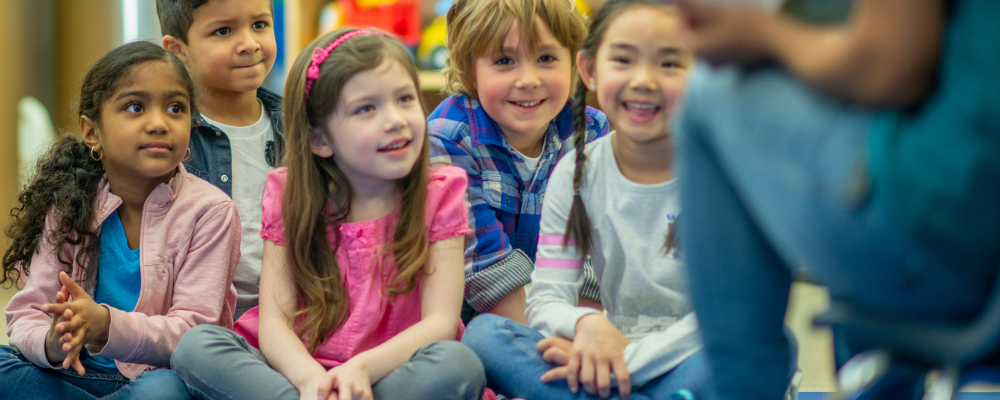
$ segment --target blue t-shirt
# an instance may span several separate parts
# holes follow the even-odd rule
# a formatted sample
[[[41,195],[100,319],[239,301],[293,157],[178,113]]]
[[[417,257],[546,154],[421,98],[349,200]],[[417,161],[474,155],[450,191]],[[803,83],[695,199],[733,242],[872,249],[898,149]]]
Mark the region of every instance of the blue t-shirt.
[[[904,226],[926,245],[958,259],[950,260],[957,265],[979,266],[987,264],[1000,246],[1000,23],[1000,0],[952,0],[946,2],[948,14],[935,91],[915,110],[891,110],[882,112],[876,119],[871,138],[871,165],[875,199],[882,202]]]
[[[100,304],[106,304],[114,308],[125,311],[131,311],[135,309],[141,289],[140,258],[140,249],[129,249],[123,225],[116,210],[103,222],[100,234],[100,245],[97,275],[97,283],[94,290],[94,301]],[[110,358],[100,357],[90,357],[96,365],[108,368],[116,368],[114,360]]]

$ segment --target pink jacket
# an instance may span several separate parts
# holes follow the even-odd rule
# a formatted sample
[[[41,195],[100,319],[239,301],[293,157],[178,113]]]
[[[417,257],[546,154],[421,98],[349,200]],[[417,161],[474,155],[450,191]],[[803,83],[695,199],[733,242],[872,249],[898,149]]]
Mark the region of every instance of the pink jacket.
[[[130,312],[109,307],[111,318],[108,340],[103,346],[87,345],[92,355],[113,358],[124,377],[134,378],[146,370],[169,366],[170,357],[182,335],[190,328],[199,324],[214,324],[231,329],[237,293],[232,284],[233,274],[239,257],[240,223],[235,204],[224,192],[187,172],[181,165],[176,175],[168,183],[157,186],[147,198],[143,210],[140,246],[141,291],[135,309]],[[39,309],[41,305],[54,302],[61,285],[57,274],[67,268],[58,260],[45,233],[31,262],[30,272],[24,289],[15,294],[5,310],[10,345],[16,347],[33,363],[44,368],[62,368],[48,364],[45,352],[45,339],[52,317]],[[106,177],[97,188],[95,228],[99,229],[103,221],[122,204],[121,198],[111,193]],[[64,259],[73,259],[80,246],[66,246]],[[51,213],[46,220],[46,233],[55,228]],[[79,281],[82,277],[81,269],[75,268],[71,278]]]

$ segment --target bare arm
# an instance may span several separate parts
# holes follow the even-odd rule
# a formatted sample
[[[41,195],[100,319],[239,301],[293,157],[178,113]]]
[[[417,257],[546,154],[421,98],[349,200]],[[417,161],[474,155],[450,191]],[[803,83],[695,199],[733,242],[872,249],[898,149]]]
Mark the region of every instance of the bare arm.
[[[511,292],[502,298],[488,313],[499,315],[519,323],[528,325],[525,317],[526,303],[526,293],[523,286]]]
[[[768,60],[777,61],[804,82],[829,95],[866,106],[912,106],[920,102],[932,89],[945,26],[943,0],[859,0],[847,24],[836,26],[823,26],[807,24],[782,15],[774,15],[748,7],[700,4],[690,0],[682,0],[679,5],[693,32],[692,46],[695,53],[714,63],[732,62],[746,65]]]
[[[296,310],[296,290],[286,266],[286,248],[265,239],[260,285],[260,308],[259,325],[267,329],[259,329],[259,345],[269,364],[288,379],[299,391],[301,396],[309,391],[313,394],[310,398],[316,398],[316,389],[326,372],[325,368],[314,359],[294,330],[294,317]]]

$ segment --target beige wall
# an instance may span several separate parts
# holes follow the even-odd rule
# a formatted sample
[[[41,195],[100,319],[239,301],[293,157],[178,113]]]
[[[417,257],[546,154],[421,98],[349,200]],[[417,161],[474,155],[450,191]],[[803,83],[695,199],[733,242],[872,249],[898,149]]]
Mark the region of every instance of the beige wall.
[[[50,110],[56,125],[57,129],[69,129],[74,132],[79,129],[75,110],[78,104],[80,87],[84,76],[91,65],[104,54],[120,44],[122,35],[121,0],[55,0],[56,44],[58,65],[56,78],[58,82],[57,93],[57,110]]]
[[[0,76],[3,80],[0,96],[0,148],[10,149],[10,154],[16,154],[17,104],[20,98],[30,95],[40,99],[49,109],[57,128],[76,132],[78,128],[74,110],[83,76],[93,62],[121,41],[121,19],[120,0],[42,0],[20,1],[0,1],[0,52],[4,60],[0,64]],[[16,157],[0,157],[0,213],[7,215],[17,194],[17,169],[18,161]],[[6,237],[0,234],[0,248],[7,248]],[[6,218],[2,218],[0,225],[6,224]]]
[[[0,63],[0,77],[5,77],[3,87],[0,91],[0,147],[8,149],[7,154],[16,154],[16,111],[18,99],[26,92],[26,81],[17,78],[26,74],[25,63],[26,45],[18,38],[24,30],[26,19],[18,17],[24,16],[25,1],[0,1],[0,54],[4,54],[4,61]],[[17,157],[0,157],[0,210],[5,211],[9,209],[16,194],[17,166]],[[8,290],[0,288],[0,301],[4,304],[11,294]],[[5,249],[10,245],[5,235],[0,235],[0,248]],[[7,340],[5,335],[0,338],[0,344],[5,344]]]
[[[17,153],[17,104],[22,97],[30,95],[39,99],[49,110],[58,129],[74,132],[78,129],[74,110],[83,76],[91,64],[121,41],[121,19],[120,0],[0,0],[0,78],[3,82],[0,86],[0,148],[7,149],[8,157],[0,157],[0,214],[6,216],[15,203],[17,192],[17,157],[9,156]],[[4,307],[13,291],[0,287],[0,307]],[[5,235],[0,234],[0,249],[5,250],[10,244]],[[8,338],[0,331],[0,344],[6,344]],[[0,226],[7,224],[7,218],[0,218]],[[0,328],[5,328],[4,320],[0,319]]]
[[[27,74],[26,64],[27,44],[21,38],[26,29],[25,15],[28,2],[20,1],[1,1],[0,6],[0,52],[5,60],[0,63],[0,75],[4,81],[4,89],[0,90],[0,147],[8,149],[7,154],[16,154],[16,144],[17,102],[27,91],[26,81],[20,78]],[[16,194],[17,168],[17,157],[0,157],[0,210],[9,210],[12,200]],[[7,242],[5,236],[0,236],[0,248],[7,248]]]

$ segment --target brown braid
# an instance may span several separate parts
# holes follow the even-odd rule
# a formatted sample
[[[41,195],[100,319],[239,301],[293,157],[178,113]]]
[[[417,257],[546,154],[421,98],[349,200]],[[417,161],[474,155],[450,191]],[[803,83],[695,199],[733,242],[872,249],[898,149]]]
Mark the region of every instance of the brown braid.
[[[581,258],[585,258],[588,254],[592,245],[591,223],[581,196],[581,190],[584,172],[584,166],[586,161],[585,146],[587,137],[586,114],[586,103],[587,87],[581,78],[577,85],[573,106],[574,124],[575,166],[573,180],[573,200],[562,245],[567,245],[572,237],[581,254]]]
[[[583,175],[586,158],[584,151],[586,140],[586,107],[585,103],[587,91],[586,83],[581,78],[576,88],[575,99],[573,108],[575,133],[574,140],[576,154],[573,184],[574,196],[563,241],[564,246],[568,244],[570,239],[574,239],[583,259],[587,256],[592,246],[591,222],[588,216],[580,193],[583,182]],[[608,27],[613,19],[622,12],[632,6],[643,6],[664,7],[656,0],[610,0],[594,13],[590,20],[589,32],[580,49],[581,55],[593,62]],[[670,225],[664,247],[667,252],[676,247],[678,242],[675,226],[676,221]]]

